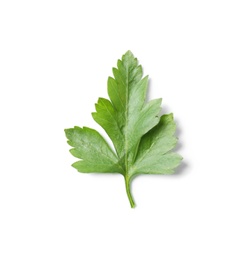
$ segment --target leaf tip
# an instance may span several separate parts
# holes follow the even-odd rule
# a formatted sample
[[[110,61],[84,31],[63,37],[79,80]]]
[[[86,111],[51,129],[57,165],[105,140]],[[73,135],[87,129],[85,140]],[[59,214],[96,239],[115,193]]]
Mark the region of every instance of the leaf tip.
[[[148,81],[149,79],[149,75],[148,75],[144,76],[145,77],[141,80]]]
[[[122,63],[124,63],[124,61],[135,61],[137,64],[137,60],[134,56],[133,53],[129,50],[122,56]],[[118,60],[119,64],[121,61],[119,60]]]
[[[64,129],[65,134],[68,140],[69,139],[70,139],[72,135],[73,131],[73,128],[67,128],[69,129]]]
[[[78,163],[80,161],[77,161],[72,164],[71,165],[72,167],[76,169],[80,172],[79,170]]]
[[[97,122],[97,117],[98,113],[96,112],[92,112],[91,115],[93,119]],[[95,106],[97,111],[97,104]]]
[[[168,121],[173,121],[174,120],[174,116],[173,113],[169,113],[167,116]]]
[[[127,50],[129,51],[125,51],[127,52],[123,55],[128,56],[134,56],[132,52],[130,51],[132,50]]]
[[[157,100],[160,104],[160,106],[162,102],[162,98],[158,98]]]

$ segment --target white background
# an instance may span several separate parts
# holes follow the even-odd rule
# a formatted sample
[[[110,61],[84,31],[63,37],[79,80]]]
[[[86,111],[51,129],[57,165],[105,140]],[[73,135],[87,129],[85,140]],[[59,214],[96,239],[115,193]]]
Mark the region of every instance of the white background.
[[[58,259],[119,260],[165,260],[252,259],[252,174],[251,157],[252,141],[251,104],[252,72],[252,1],[194,1],[40,1],[6,1],[0,2],[0,134],[0,259],[53,260]],[[76,159],[70,155],[63,129],[76,125],[93,127],[105,134],[90,116],[98,97],[107,97],[106,88],[107,79],[118,58],[129,49],[134,53],[151,79],[149,98],[163,97],[163,112],[173,112],[178,126],[179,146],[177,150],[184,158],[183,164],[173,176],[140,176],[134,180],[132,188],[137,207],[131,210],[125,191],[123,177],[119,175],[87,175],[78,173],[71,165]]]

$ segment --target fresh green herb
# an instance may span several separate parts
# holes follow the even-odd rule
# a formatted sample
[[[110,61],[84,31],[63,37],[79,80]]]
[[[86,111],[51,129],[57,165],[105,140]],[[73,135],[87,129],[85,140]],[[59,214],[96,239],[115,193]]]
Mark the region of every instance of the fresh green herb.
[[[118,59],[117,68],[113,68],[113,72],[114,78],[108,77],[108,93],[110,100],[103,98],[99,98],[96,106],[96,112],[92,113],[93,118],[106,132],[114,144],[115,153],[101,135],[96,130],[86,127],[76,127],[65,130],[69,145],[73,147],[70,151],[72,155],[80,159],[79,161],[75,162],[72,166],[82,173],[119,173],[123,175],[125,180],[126,190],[130,203],[131,207],[135,206],[131,193],[130,184],[133,177],[139,174],[172,174],[175,168],[180,164],[182,157],[171,151],[176,145],[178,139],[174,136],[176,127],[172,114],[167,114],[159,117],[161,101],[161,99],[157,99],[145,102],[148,80],[147,76],[143,78],[142,68],[129,50],[123,55],[121,60]]]

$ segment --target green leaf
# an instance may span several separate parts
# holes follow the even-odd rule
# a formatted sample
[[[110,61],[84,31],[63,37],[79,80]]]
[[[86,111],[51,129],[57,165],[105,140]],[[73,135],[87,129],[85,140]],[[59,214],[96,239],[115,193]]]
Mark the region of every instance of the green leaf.
[[[81,128],[77,127],[65,130],[69,145],[73,147],[70,151],[72,155],[82,160],[72,164],[79,172],[88,173],[94,172],[101,173],[119,173],[123,175],[125,179],[126,190],[131,206],[135,206],[130,189],[130,183],[133,177],[138,174],[171,174],[180,163],[182,157],[170,151],[176,146],[177,138],[174,136],[176,128],[172,114],[159,116],[160,111],[161,99],[158,99],[147,102],[145,101],[148,84],[148,77],[143,77],[142,69],[137,60],[129,50],[117,63],[117,68],[113,68],[113,72],[114,78],[108,77],[108,93],[110,100],[103,98],[99,98],[95,106],[96,112],[92,113],[93,118],[106,132],[112,141],[116,152],[113,151],[101,135],[95,130],[85,127]]]
[[[72,166],[80,172],[85,173],[93,173],[91,172],[100,173],[123,173],[123,172],[118,163],[118,159],[116,155],[109,146],[102,136],[95,130],[90,128],[85,127],[81,128],[76,126],[73,128],[65,129],[66,137],[69,139],[68,144],[74,148],[70,149],[71,154],[76,157],[83,160],[75,162]]]
[[[134,163],[133,171],[134,173],[157,174],[169,174],[173,173],[175,168],[179,165],[182,158],[181,156],[175,153],[170,152],[172,148],[176,147],[177,139],[174,135],[176,128],[173,118],[173,114],[168,114],[161,117],[159,124],[149,131],[146,135],[142,137],[139,147],[137,157]]]

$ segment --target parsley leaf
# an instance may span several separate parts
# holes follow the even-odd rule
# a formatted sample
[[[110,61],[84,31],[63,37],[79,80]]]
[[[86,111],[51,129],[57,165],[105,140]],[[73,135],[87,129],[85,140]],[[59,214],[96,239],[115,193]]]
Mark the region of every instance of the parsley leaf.
[[[176,145],[178,139],[174,136],[176,127],[172,114],[167,114],[159,117],[161,101],[161,99],[157,99],[145,102],[146,95],[148,84],[148,77],[143,77],[142,67],[130,51],[127,51],[120,61],[118,59],[117,68],[113,68],[113,72],[114,78],[108,77],[108,93],[110,100],[103,98],[99,98],[95,106],[96,112],[92,113],[93,118],[106,132],[114,144],[115,153],[101,135],[96,130],[85,127],[76,127],[65,130],[69,145],[73,147],[70,151],[72,155],[80,159],[72,165],[75,168],[80,172],[85,173],[119,173],[123,175],[125,180],[126,190],[131,206],[135,206],[131,193],[130,184],[133,177],[139,174],[169,174],[173,173],[175,168],[180,164],[182,157],[171,151]]]

